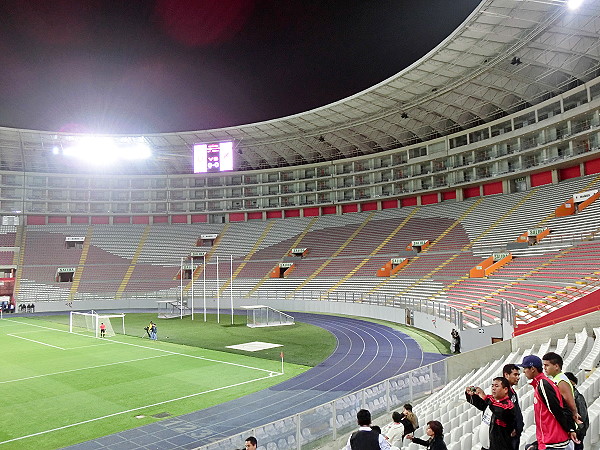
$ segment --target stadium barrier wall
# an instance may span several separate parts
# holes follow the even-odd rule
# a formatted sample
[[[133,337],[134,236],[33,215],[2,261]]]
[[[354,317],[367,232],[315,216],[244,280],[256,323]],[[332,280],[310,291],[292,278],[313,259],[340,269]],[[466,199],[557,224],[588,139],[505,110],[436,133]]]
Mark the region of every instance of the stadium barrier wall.
[[[384,320],[425,330],[446,340],[450,339],[452,329],[461,329],[462,319],[461,313],[442,302],[431,302],[384,296],[376,296],[368,298],[344,293],[340,295],[317,292],[299,293],[297,298],[286,299],[285,293],[270,292],[268,296],[260,296],[249,298],[231,298],[223,295],[219,300],[221,313],[226,314],[233,308],[263,304],[282,311],[295,311],[338,314]],[[166,295],[162,297],[155,296],[114,299],[105,299],[97,298],[77,300],[72,302],[58,301],[36,301],[36,314],[47,312],[105,310],[120,312],[134,310],[157,311],[158,302],[169,300],[176,301],[177,297]],[[470,350],[491,344],[494,340],[512,337],[513,329],[511,323],[506,321],[501,324],[495,324],[461,331],[461,345],[464,350]],[[195,315],[203,312],[204,298],[200,295],[193,299]],[[213,310],[217,308],[217,298],[206,297],[206,309]],[[188,298],[188,307],[193,302]]]

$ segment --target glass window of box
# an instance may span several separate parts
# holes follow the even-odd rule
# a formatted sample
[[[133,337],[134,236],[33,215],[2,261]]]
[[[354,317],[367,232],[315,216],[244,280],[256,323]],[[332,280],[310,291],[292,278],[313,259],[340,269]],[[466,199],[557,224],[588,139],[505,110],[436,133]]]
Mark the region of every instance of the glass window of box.
[[[489,138],[489,130],[488,128],[484,128],[480,130],[479,130],[469,133],[469,142],[472,143],[478,142]]]
[[[147,189],[149,184],[149,180],[147,179],[136,178],[131,180],[131,188],[134,189]]]
[[[408,150],[409,159],[410,158],[416,158],[420,157],[427,156],[427,147],[418,147],[416,148],[412,148]]]
[[[0,177],[2,177],[2,184],[5,185],[12,186],[19,185],[20,183],[16,175],[4,174]],[[28,183],[31,187],[34,184],[31,184],[32,178],[39,178],[44,180],[43,182],[44,184],[38,185],[41,186],[45,186],[45,182],[45,177],[28,177]]]
[[[160,200],[158,201],[166,200],[167,198],[167,191],[152,191],[151,194],[151,200]]]
[[[515,117],[514,122],[514,127],[515,129],[519,129],[524,127],[535,123],[535,111],[532,111],[517,117]]]
[[[193,183],[193,185],[197,187],[204,186],[206,185],[205,180],[207,179],[199,177],[195,177]]]
[[[450,139],[449,141],[450,147],[451,149],[466,145],[467,143],[467,135],[465,134]]]
[[[66,200],[67,198],[67,191],[63,190],[50,190],[49,193],[49,198],[52,200]]]
[[[70,192],[70,196],[71,200],[82,201],[88,200],[88,191],[76,190],[71,190]]]
[[[68,211],[67,204],[68,203],[58,202],[48,203],[48,211],[51,213],[60,213],[64,212],[66,213]]]
[[[202,211],[206,209],[206,203],[204,202],[194,202],[193,205],[194,210],[197,211]]]
[[[117,213],[128,213],[129,211],[129,204],[127,203],[112,203],[111,208],[112,212]]]
[[[70,212],[77,213],[87,213],[87,203],[77,202],[73,203],[70,203],[69,208],[70,208]]]
[[[111,195],[111,199],[113,200],[120,201],[127,201],[129,198],[129,191],[113,191]]]
[[[170,198],[174,200],[182,200],[186,199],[186,192],[182,190],[174,190],[170,191]]]
[[[106,201],[110,199],[109,191],[99,190],[92,190],[90,193],[90,200],[95,201]]]
[[[169,206],[170,211],[175,212],[185,212],[187,207],[187,204],[184,202],[171,202]]]
[[[129,181],[128,179],[118,178],[114,178],[112,181],[112,187],[116,189],[127,189],[129,186]]]
[[[147,191],[132,191],[131,194],[131,200],[134,201],[145,201],[149,200],[149,192]]]
[[[511,121],[504,121],[504,122],[491,126],[491,136],[493,137],[501,135],[512,131],[512,126]]]
[[[90,183],[92,188],[97,189],[108,189],[110,185],[110,179],[98,178],[93,178]]]
[[[167,186],[167,180],[164,178],[152,178],[151,181],[151,187],[157,189],[165,189]]]
[[[574,108],[581,105],[586,104],[588,100],[587,95],[587,91],[588,90],[584,89],[579,92],[574,94],[567,97],[563,100],[563,108],[565,112]]]
[[[596,84],[590,87],[590,96],[592,100],[594,100],[600,98],[600,83],[596,83]]]
[[[393,160],[392,158],[393,165],[398,165],[407,163],[408,159],[407,153],[406,151],[402,151],[393,155]]]
[[[538,121],[542,121],[555,116],[561,114],[561,109],[560,102],[556,101],[539,109],[537,113],[538,117]]]
[[[157,202],[159,203],[155,203],[151,204],[151,211],[157,213],[166,213],[167,211],[167,203],[163,202]]]
[[[48,186],[51,187],[64,188],[68,186],[68,180],[67,178],[59,177],[50,177],[48,181]]]
[[[109,213],[109,205],[106,203],[91,203],[90,206],[90,212],[93,213]]]
[[[211,177],[207,179],[207,185],[211,187],[223,186],[222,179],[218,177],[217,177]]]
[[[149,212],[149,204],[145,203],[132,203],[131,206],[131,212],[137,214],[144,214]]]
[[[318,183],[318,190],[326,190],[331,189],[331,180],[327,179],[325,180],[319,180]]]
[[[41,199],[46,198],[46,191],[44,190],[38,189],[34,189],[32,190],[27,190],[27,198],[30,199]],[[8,188],[3,188],[2,191],[2,196],[6,198],[12,198],[9,196],[11,190],[7,189]]]
[[[170,178],[169,183],[171,188],[183,188],[187,187],[187,179],[185,178],[181,178],[177,177],[179,178]]]

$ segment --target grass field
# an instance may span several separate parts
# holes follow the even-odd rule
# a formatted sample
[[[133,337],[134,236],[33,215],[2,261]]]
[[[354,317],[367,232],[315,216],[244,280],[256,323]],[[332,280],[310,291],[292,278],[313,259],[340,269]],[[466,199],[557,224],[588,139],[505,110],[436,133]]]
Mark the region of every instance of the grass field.
[[[125,321],[128,334],[99,340],[87,333],[68,333],[68,316],[5,318],[0,321],[0,347],[2,351],[0,370],[0,385],[2,389],[0,412],[4,426],[0,427],[0,450],[29,448],[54,449],[215,405],[265,388],[297,375],[326,358],[336,345],[333,337],[322,329],[305,324],[274,328],[246,328],[244,318],[239,318],[240,325],[231,325],[231,316],[221,316],[222,324],[216,324],[211,316],[209,321],[184,319],[156,320],[156,314],[127,314]],[[281,343],[283,347],[251,353],[226,349],[227,345],[246,343],[253,341]],[[141,338],[149,320],[157,321],[159,342]],[[283,350],[286,356],[285,369],[282,375],[279,354]]]

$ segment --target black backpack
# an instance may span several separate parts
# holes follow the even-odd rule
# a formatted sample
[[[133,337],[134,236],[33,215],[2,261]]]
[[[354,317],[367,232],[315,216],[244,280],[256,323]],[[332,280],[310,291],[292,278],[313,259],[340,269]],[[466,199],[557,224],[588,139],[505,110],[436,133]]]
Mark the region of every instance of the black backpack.
[[[586,433],[589,427],[589,420],[587,408],[587,403],[585,399],[581,393],[574,387],[574,398],[578,413],[583,423],[581,424],[577,424],[577,429],[576,431],[578,439],[582,440]]]

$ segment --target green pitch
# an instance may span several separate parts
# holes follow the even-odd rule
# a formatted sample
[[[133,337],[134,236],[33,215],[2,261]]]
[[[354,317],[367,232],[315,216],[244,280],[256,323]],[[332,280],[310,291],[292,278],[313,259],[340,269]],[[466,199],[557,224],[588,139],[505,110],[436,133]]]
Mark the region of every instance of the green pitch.
[[[0,450],[25,448],[54,449],[205,408],[269,387],[301,373],[328,356],[335,346],[335,339],[322,329],[304,324],[283,327],[251,329],[241,325],[245,318],[235,318],[241,323],[232,325],[230,316],[221,316],[221,324],[216,324],[212,315],[207,323],[199,316],[193,323],[189,318],[164,320],[157,320],[155,314],[128,314],[125,319],[126,334],[100,340],[84,332],[68,333],[68,316],[51,316],[32,318],[6,317],[0,321],[0,386],[2,390],[0,408],[3,425],[0,429]],[[254,353],[230,351],[225,347],[252,341],[276,343],[284,346]],[[143,340],[144,328],[151,319],[158,324],[158,341]],[[280,351],[285,353],[284,374],[281,373]]]

